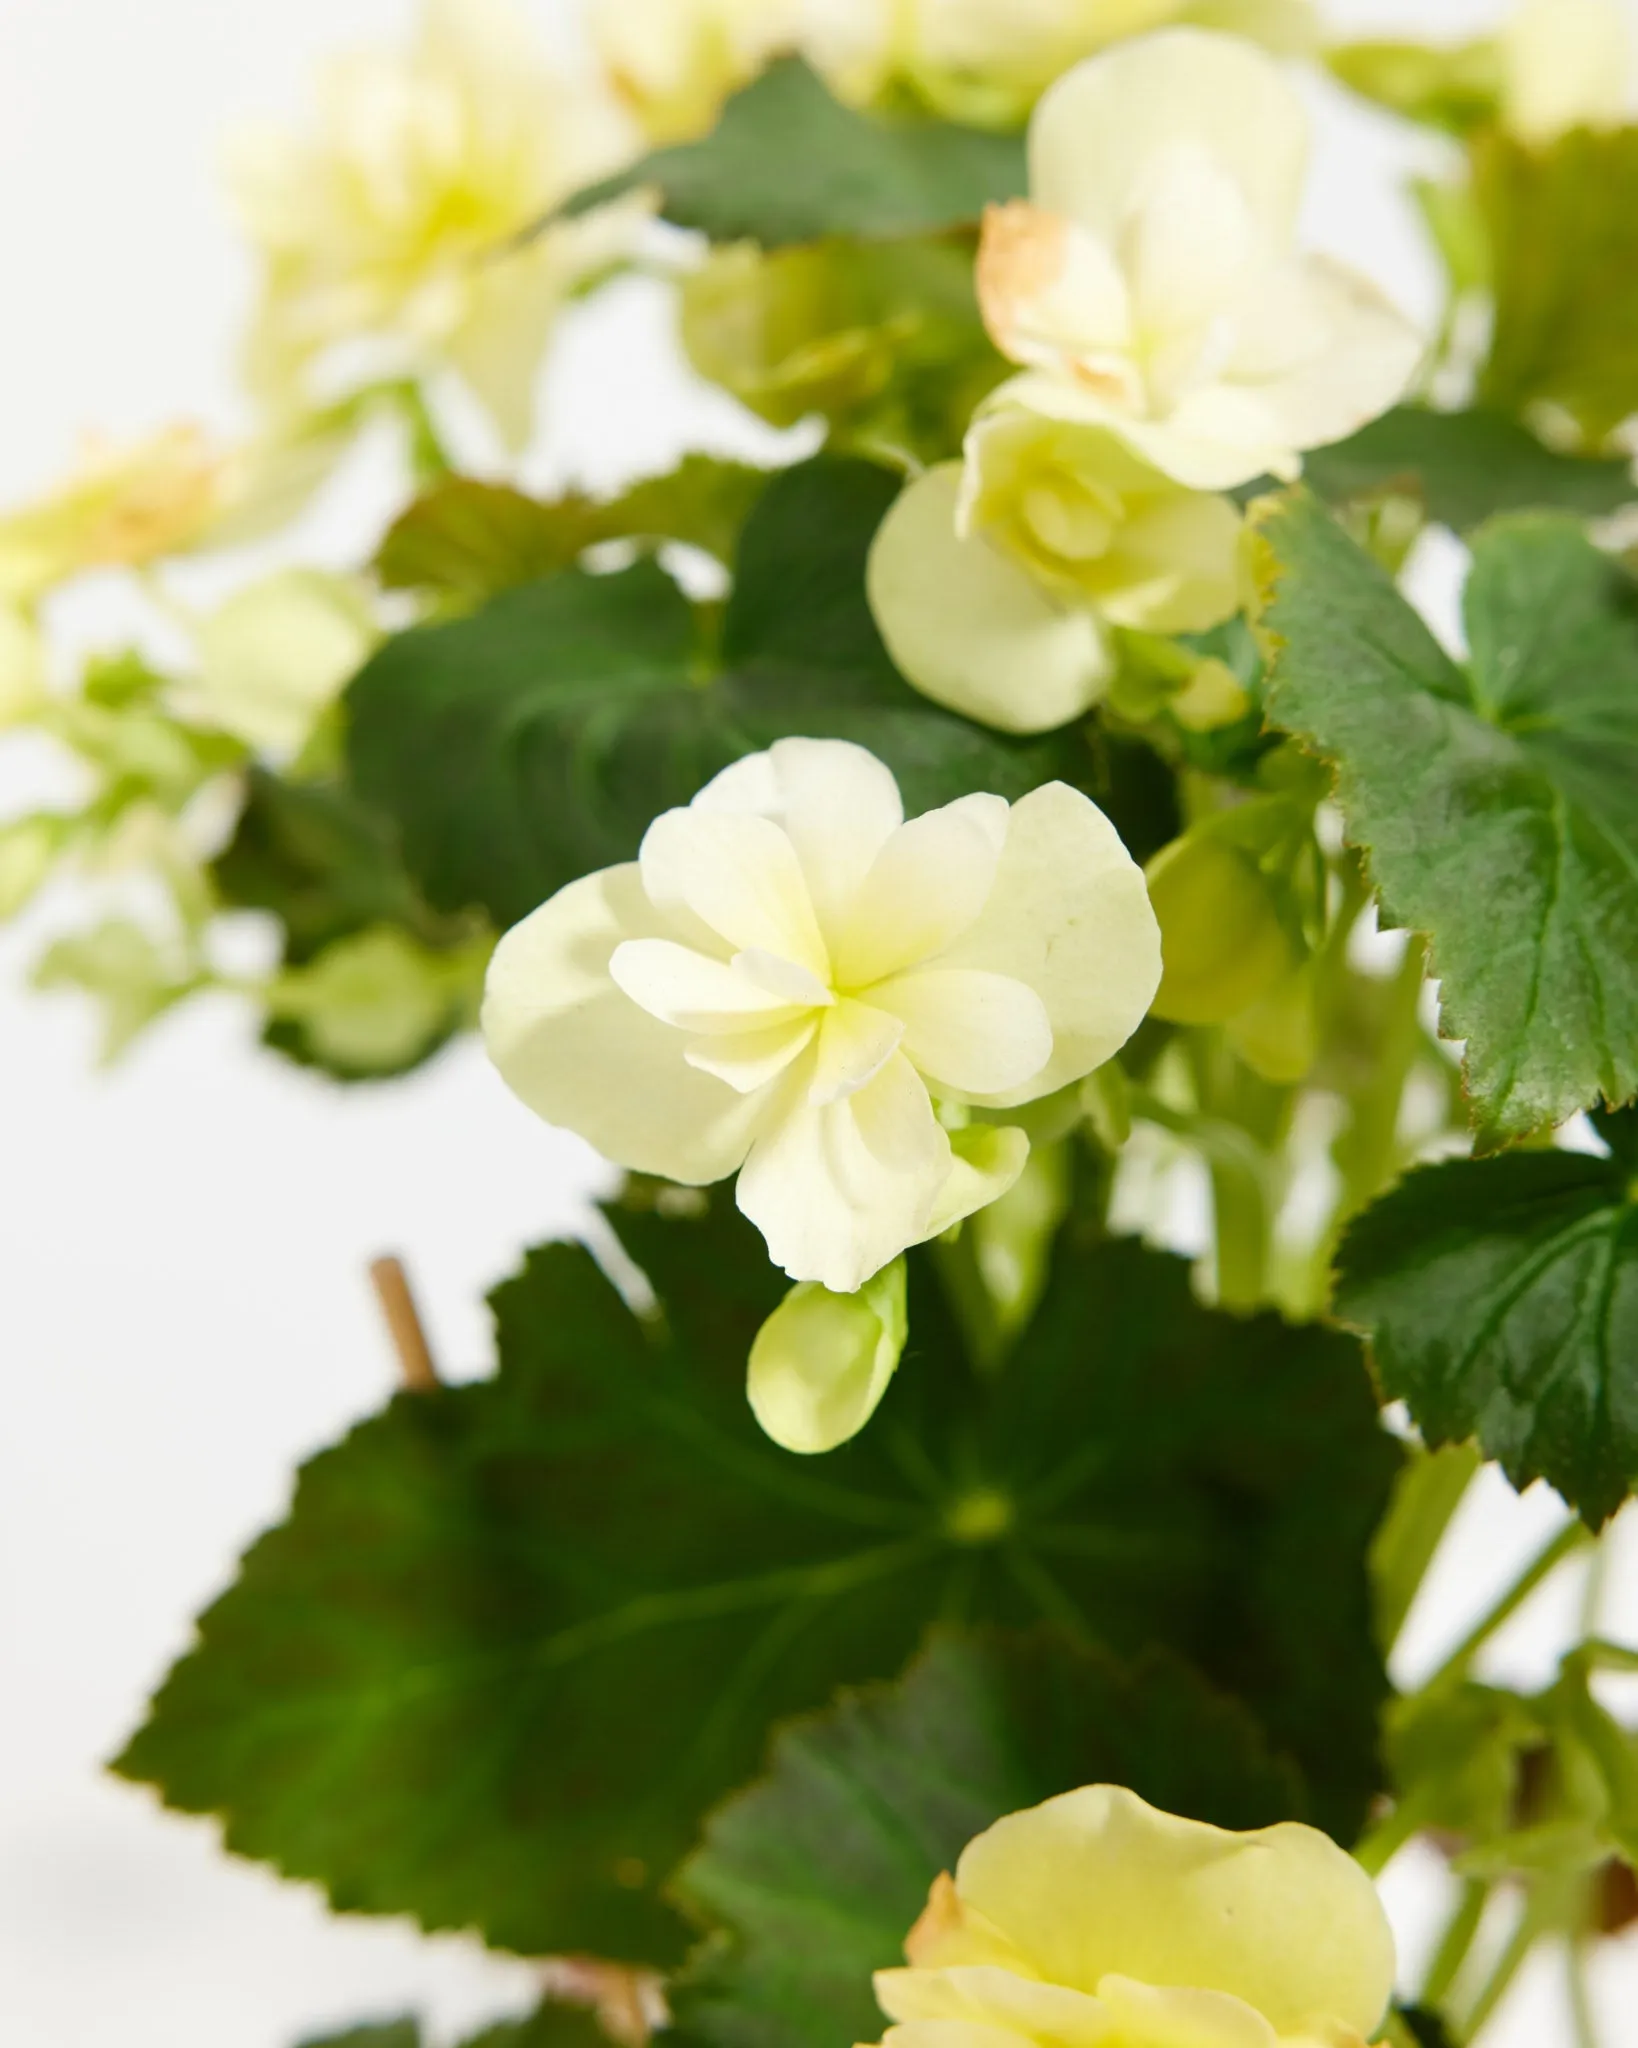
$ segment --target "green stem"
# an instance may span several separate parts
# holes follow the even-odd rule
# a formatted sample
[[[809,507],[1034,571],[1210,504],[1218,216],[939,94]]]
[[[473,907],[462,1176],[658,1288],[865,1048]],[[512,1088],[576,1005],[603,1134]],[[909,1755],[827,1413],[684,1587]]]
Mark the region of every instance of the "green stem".
[[[1528,1894],[1516,1925],[1488,1977],[1464,2015],[1458,2030],[1462,2039],[1472,2041],[1500,2005],[1537,1942],[1554,1917],[1556,1902],[1552,1896],[1552,1887],[1543,1884]]]
[[[1478,1622],[1421,1689],[1424,1694],[1463,1674],[1476,1655],[1562,1562],[1595,1541],[1590,1531],[1578,1519],[1562,1528]]]
[[[1481,1925],[1490,1896],[1490,1886],[1469,1878],[1463,1882],[1457,1901],[1428,1969],[1420,1995],[1420,2003],[1431,2008],[1443,2007],[1470,1954]]]
[[[1211,1161],[1210,1174],[1215,1229],[1217,1294],[1221,1306],[1230,1310],[1252,1310],[1264,1301],[1272,1238],[1272,1224],[1262,1174],[1247,1172],[1219,1158]]]
[[[1599,2031],[1592,1999],[1587,1967],[1589,1943],[1576,1937],[1567,1944],[1566,1957],[1568,1990],[1576,2048],[1599,2048]]]
[[[411,466],[418,489],[426,489],[455,474],[455,464],[439,433],[420,384],[412,379],[390,387],[408,431]]]

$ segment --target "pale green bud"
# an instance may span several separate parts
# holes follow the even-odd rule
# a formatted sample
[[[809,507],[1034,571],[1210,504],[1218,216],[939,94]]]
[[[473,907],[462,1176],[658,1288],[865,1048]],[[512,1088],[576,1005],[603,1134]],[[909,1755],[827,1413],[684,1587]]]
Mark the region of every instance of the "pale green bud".
[[[1161,929],[1164,970],[1153,1013],[1171,1022],[1194,1025],[1224,1023],[1263,998],[1294,972],[1299,960],[1273,888],[1253,857],[1218,834],[1196,830],[1164,848],[1147,869],[1150,898]]]
[[[63,847],[71,828],[71,820],[48,814],[20,818],[0,828],[0,920],[12,918],[29,902],[46,878]]]
[[[783,1448],[806,1456],[830,1451],[856,1435],[875,1412],[896,1369],[908,1335],[905,1264],[901,1256],[852,1295],[831,1292],[814,1281],[797,1285],[763,1326],[752,1347],[748,1378],[749,1402],[763,1430]]]
[[[361,589],[351,578],[294,568],[274,575],[235,595],[198,629],[199,686],[207,711],[221,727],[252,746],[293,754],[304,744],[317,721],[371,652],[379,633]]]
[[[434,952],[394,926],[380,926],[330,944],[308,965],[281,973],[268,994],[271,1015],[300,1024],[314,1052],[329,1065],[364,1074],[392,1073],[411,1066],[458,1024],[473,1021],[490,948],[487,939],[455,952]]]

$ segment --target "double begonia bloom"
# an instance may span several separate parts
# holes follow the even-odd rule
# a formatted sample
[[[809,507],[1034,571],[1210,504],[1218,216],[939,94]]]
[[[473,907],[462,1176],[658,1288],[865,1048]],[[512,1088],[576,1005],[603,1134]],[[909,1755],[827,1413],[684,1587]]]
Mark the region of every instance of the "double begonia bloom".
[[[1295,1823],[1239,1834],[1159,1812],[1125,1789],[1093,1785],[1000,1820],[964,1850],[954,1879],[941,1877],[905,1948],[911,1967],[877,1973],[877,1999],[893,2021],[882,2048],[1239,2048],[1363,2048],[1384,2020],[1396,1970],[1392,1934],[1374,1888],[1362,1868],[1327,1836]]]
[[[1241,516],[1229,499],[1183,487],[1141,457],[1107,426],[1059,419],[1026,406],[1004,404],[985,410],[967,437],[964,463],[940,464],[910,483],[888,514],[872,547],[868,587],[874,617],[898,666],[923,695],[1000,730],[1028,733],[1049,730],[1079,716],[1103,695],[1114,666],[1107,629],[1112,625],[1163,633],[1206,630],[1239,609]]]
[[[573,882],[501,940],[490,971],[483,1022],[491,1057],[514,1091],[548,1121],[575,1130],[620,1166],[699,1186],[739,1173],[738,1203],[790,1277],[851,1293],[900,1254],[995,1199],[1018,1177],[1029,1147],[1022,1131],[968,1114],[1026,1104],[1083,1078],[1115,1053],[1143,1018],[1161,975],[1159,935],[1142,876],[1107,819],[1088,798],[1058,782],[1014,803],[975,794],[907,822],[892,772],[860,746],[793,738],[739,762],[648,829],[637,861]]]
[[[800,0],[595,0],[590,19],[593,41],[619,97],[631,109],[649,140],[663,144],[704,134],[713,126],[725,99],[749,83],[774,55],[795,46],[800,25]]]
[[[406,52],[361,53],[332,63],[323,76],[318,131],[310,137],[265,128],[239,137],[230,170],[243,223],[267,262],[262,302],[251,340],[249,368],[260,395],[283,413],[333,401],[359,385],[451,367],[463,377],[510,442],[527,437],[536,372],[552,319],[575,285],[619,253],[635,215],[620,209],[538,231],[553,207],[629,155],[632,139],[625,116],[599,84],[560,77],[547,66],[510,0],[424,0],[416,41]]]
[[[1070,71],[1042,98],[1029,127],[1030,199],[990,210],[979,255],[979,297],[995,344],[1026,372],[999,393],[1000,403],[1028,406],[1054,419],[1115,426],[1131,448],[1178,483],[1209,492],[1230,489],[1265,474],[1296,476],[1302,451],[1343,439],[1401,398],[1423,354],[1420,336],[1367,280],[1327,258],[1299,253],[1294,236],[1310,152],[1304,104],[1276,62],[1242,39],[1180,27],[1113,48]]]

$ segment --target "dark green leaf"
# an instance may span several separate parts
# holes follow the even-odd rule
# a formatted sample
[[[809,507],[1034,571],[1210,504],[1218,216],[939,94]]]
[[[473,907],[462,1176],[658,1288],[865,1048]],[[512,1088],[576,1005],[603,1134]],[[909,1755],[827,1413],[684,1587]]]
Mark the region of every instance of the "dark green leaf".
[[[1022,1639],[937,1635],[899,1683],[853,1694],[777,1736],[767,1778],[720,1809],[673,1887],[689,1910],[722,1933],[704,1946],[670,1997],[683,2036],[722,2048],[847,2048],[880,2032],[870,1974],[893,1964],[938,1872],[952,1868],[966,1843],[1001,1816],[1081,1785],[1118,1782],[1164,1809],[1230,1827],[1259,1827],[1300,1813],[1300,1791],[1289,1768],[1274,1758],[1247,1713],[1169,1656],[1151,1653],[1128,1667],[1054,1633]]]
[[[1438,2014],[1426,2006],[1396,2007],[1396,2016],[1406,2035],[1416,2048],[1458,2048],[1446,2022]]]
[[[671,1959],[681,1935],[657,1888],[695,1839],[702,1814],[760,1768],[769,1723],[900,1670],[935,1617],[1030,1627],[1047,1618],[1125,1654],[1166,1644],[1253,1708],[1273,1743],[1305,1767],[1314,1816],[1349,1838],[1377,1785],[1376,1714],[1386,1684],[1372,1641],[1364,1555],[1400,1454],[1382,1432],[1355,1340],[1323,1329],[1215,1315],[1193,1300],[1186,1265],[1127,1243],[1063,1243],[1042,1305],[998,1380],[974,1372],[923,1254],[912,1255],[912,1344],[878,1415],[860,1438],[819,1462],[793,1460],[759,1435],[744,1396],[752,1337],[783,1291],[753,1230],[720,1200],[700,1219],[616,1212],[614,1223],[663,1304],[663,1323],[634,1319],[582,1249],[550,1246],[495,1297],[502,1365],[497,1380],[403,1398],[304,1469],[290,1521],[257,1544],[118,1766],[184,1810],[221,1812],[228,1846],[324,1884],[338,1908],[416,1914],[427,1927],[476,1926],[497,1946]]]
[[[1339,504],[1392,491],[1419,496],[1431,518],[1463,533],[1498,514],[1537,509],[1561,509],[1595,517],[1608,515],[1635,498],[1631,467],[1627,460],[1578,458],[1551,451],[1529,431],[1501,413],[1480,411],[1444,413],[1407,405],[1387,413],[1347,440],[1309,453],[1304,462],[1305,477],[1317,494]]]
[[[1082,780],[1091,764],[1077,737],[1017,743],[933,707],[895,673],[864,599],[864,559],[899,480],[871,463],[822,458],[779,475],[762,496],[745,529],[719,664],[699,647],[695,616],[675,585],[651,562],[601,578],[574,571],[513,591],[466,620],[416,630],[386,645],[351,686],[351,757],[359,790],[397,822],[410,863],[432,901],[452,911],[477,903],[508,925],[576,876],[632,857],[656,814],[687,801],[722,767],[787,735],[849,738],[869,747],[895,769],[912,812],[982,789],[1013,798],[1055,775]]]
[[[337,2034],[308,2038],[299,2048],[422,2048],[422,2038],[419,2023],[412,2017],[394,2021],[362,2024]]]
[[[698,141],[659,150],[575,197],[563,211],[572,217],[646,187],[659,190],[663,217],[678,226],[701,230],[716,241],[750,240],[772,247],[843,235],[872,240],[927,234],[977,221],[988,204],[1022,196],[1028,190],[1023,139],[926,120],[890,120],[839,104],[805,61],[782,58],[728,103],[713,133]]]
[[[590,547],[618,539],[684,542],[729,561],[748,512],[768,482],[768,472],[696,453],[667,476],[644,480],[613,500],[601,501],[578,494],[544,502],[504,485],[455,476],[436,485],[399,516],[382,543],[374,567],[385,587],[430,592],[460,607],[475,606],[503,592],[573,566]]]
[[[1562,409],[1596,443],[1638,409],[1638,127],[1600,133],[1578,128],[1545,148],[1531,147],[1498,133],[1484,137],[1474,154],[1475,192],[1491,241],[1495,317],[1490,356],[1479,380],[1481,402],[1516,414],[1542,404]]]
[[[1332,761],[1350,838],[1366,852],[1390,922],[1427,933],[1442,986],[1444,1030],[1467,1041],[1466,1081],[1482,1143],[1489,1146],[1563,1120],[1601,1097],[1618,1104],[1638,1092],[1638,592],[1627,574],[1593,547],[1574,520],[1546,514],[1499,520],[1479,534],[1465,602],[1471,669],[1450,658],[1385,575],[1311,496],[1301,493],[1267,503],[1259,518],[1263,548],[1260,630],[1270,655],[1267,698],[1272,718]]]
[[[1353,1223],[1340,1251],[1337,1314],[1368,1331],[1385,1390],[1406,1401],[1425,1436],[1435,1444],[1475,1437],[1520,1488],[1544,1477],[1596,1527],[1616,1510],[1638,1477],[1638,1202],[1629,1164],[1564,1153],[1533,1151],[1481,1163],[1455,1161],[1416,1173]]]

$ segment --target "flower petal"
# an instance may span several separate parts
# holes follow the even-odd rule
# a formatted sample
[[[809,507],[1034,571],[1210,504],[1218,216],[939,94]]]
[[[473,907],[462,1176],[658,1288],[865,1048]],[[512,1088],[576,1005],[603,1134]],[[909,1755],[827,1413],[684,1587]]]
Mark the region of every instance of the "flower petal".
[[[966,2020],[1011,2028],[1034,2042],[1052,2042],[1056,2048],[1098,2048],[1114,2030],[1112,2015],[1095,1997],[1066,1987],[1040,1982],[992,1964],[942,1969],[897,1969],[877,1971],[873,1981],[878,2004],[893,2021],[934,2020]]]
[[[835,1292],[851,1293],[923,1236],[950,1169],[950,1140],[935,1118],[925,1086],[903,1054],[895,1054],[868,1085],[841,1101],[820,1107],[811,1102],[812,1056],[796,1064],[739,1174],[737,1201],[742,1212],[763,1232],[772,1260],[796,1280],[816,1280]]]
[[[482,1024],[491,1059],[513,1091],[545,1120],[577,1132],[617,1165],[688,1184],[704,1185],[730,1175],[743,1160],[766,1107],[764,1098],[740,1096],[722,1082],[687,1065],[685,1035],[651,1017],[616,986],[609,973],[610,956],[625,941],[662,935],[666,928],[645,895],[638,867],[629,864],[574,882],[502,938],[489,969]]]
[[[1098,1994],[1109,1977],[1227,1993],[1256,2009],[1278,2033],[1299,2033],[1320,2016],[1371,2037],[1387,2005],[1396,1968],[1392,1935],[1370,1879],[1346,1852],[1318,1831],[1291,1822],[1241,1835],[1161,1813],[1122,1788],[1094,1785],[1002,1819],[963,1851],[955,1880],[960,1897],[1020,1945],[1034,1967],[1052,1982]]]
[[[1270,247],[1285,247],[1294,232],[1309,149],[1309,127],[1302,101],[1275,61],[1238,38],[1180,27],[1117,46],[1069,71],[1042,99],[1030,125],[1031,195],[1038,205],[1075,219],[1114,246],[1154,164],[1182,142],[1203,148],[1238,185],[1260,233]]]
[[[925,1238],[933,1239],[1007,1194],[1024,1172],[1031,1146],[1026,1132],[1011,1126],[973,1125],[950,1135],[952,1158],[950,1170],[928,1223]]]
[[[694,798],[692,808],[755,812],[784,828],[801,864],[820,923],[827,934],[847,908],[881,846],[904,821],[902,801],[892,773],[875,755],[851,742],[795,738],[778,741],[766,752],[744,759],[716,777]]]
[[[984,1098],[990,1106],[1004,1107],[1045,1096],[1093,1071],[1115,1053],[1143,1020],[1161,977],[1160,934],[1142,876],[1108,819],[1089,799],[1059,782],[1036,789],[1013,806],[995,888],[978,923],[940,960],[940,967],[973,967],[1022,981],[1041,997],[1054,1032],[1054,1050],[1046,1066],[1025,1085]]]
[[[999,350],[1017,363],[1064,369],[1108,356],[1120,389],[1136,401],[1142,391],[1131,375],[1112,366],[1133,348],[1132,308],[1127,280],[1108,243],[1061,215],[1019,199],[986,209],[976,271],[976,287],[984,323]]]
[[[892,978],[872,988],[871,1002],[902,1021],[903,1051],[943,1095],[989,1097],[1022,1087],[1043,1069],[1054,1052],[1053,1029],[1040,995],[1023,982],[989,972],[935,966]]]
[[[1241,1999],[1224,1992],[1183,1987],[1156,1988],[1115,1974],[1100,1979],[1099,1997],[1118,2027],[1120,2038],[1143,2041],[1145,2048],[1281,2048],[1274,2028],[1260,2012]]]
[[[800,864],[790,840],[779,826],[760,816],[692,807],[668,811],[655,820],[644,837],[639,857],[644,886],[658,911],[688,913],[736,950],[757,950],[774,954],[805,968],[829,984],[829,961]]]
[[[1326,445],[1348,436],[1403,398],[1426,351],[1422,335],[1367,278],[1328,258],[1313,256],[1287,266],[1274,283],[1260,318],[1242,322],[1239,345],[1224,377],[1224,392],[1253,400],[1261,407],[1267,441],[1297,452]],[[1213,396],[1210,389],[1180,405],[1172,423],[1182,432],[1190,428],[1192,414]]]
[[[1155,495],[1148,503],[1133,508],[1110,551],[1088,579],[1105,616],[1118,625],[1163,634],[1204,631],[1230,617],[1240,606],[1242,518],[1231,500],[1217,495],[1182,491]]]
[[[1062,602],[980,533],[964,539],[956,530],[963,467],[956,463],[938,466],[908,486],[886,516],[871,549],[867,587],[875,618],[896,664],[920,692],[948,708],[1007,732],[1032,733],[1054,729],[1081,715],[1104,694],[1113,665],[1098,622],[1086,607]]]
[[[809,1102],[820,1107],[842,1101],[869,1084],[897,1050],[906,1033],[903,1022],[879,1009],[856,1001],[845,1000],[827,1013],[820,1024],[816,1066],[809,1090]]]
[[[1136,419],[1106,395],[1068,380],[1031,372],[1010,381],[993,394],[990,403],[1022,406],[1049,418],[1112,430],[1149,466],[1187,489],[1209,492],[1227,491],[1266,474],[1294,477],[1301,471],[1298,457],[1278,439],[1270,412],[1252,386],[1214,383],[1186,396],[1167,419]]]
[[[881,849],[837,938],[835,972],[839,986],[860,989],[941,953],[976,921],[990,896],[1008,829],[1009,805],[1002,798],[976,793],[904,824]]]
[[[809,1014],[794,1021],[763,1030],[701,1037],[689,1044],[685,1056],[689,1067],[716,1076],[740,1094],[752,1094],[780,1076],[806,1050],[816,1035],[819,1023]]]
[[[788,997],[771,992],[747,974],[668,939],[627,940],[616,948],[608,964],[612,980],[639,1007],[668,1026],[695,1033],[737,1033],[795,1019],[812,1004],[793,1003]]]

